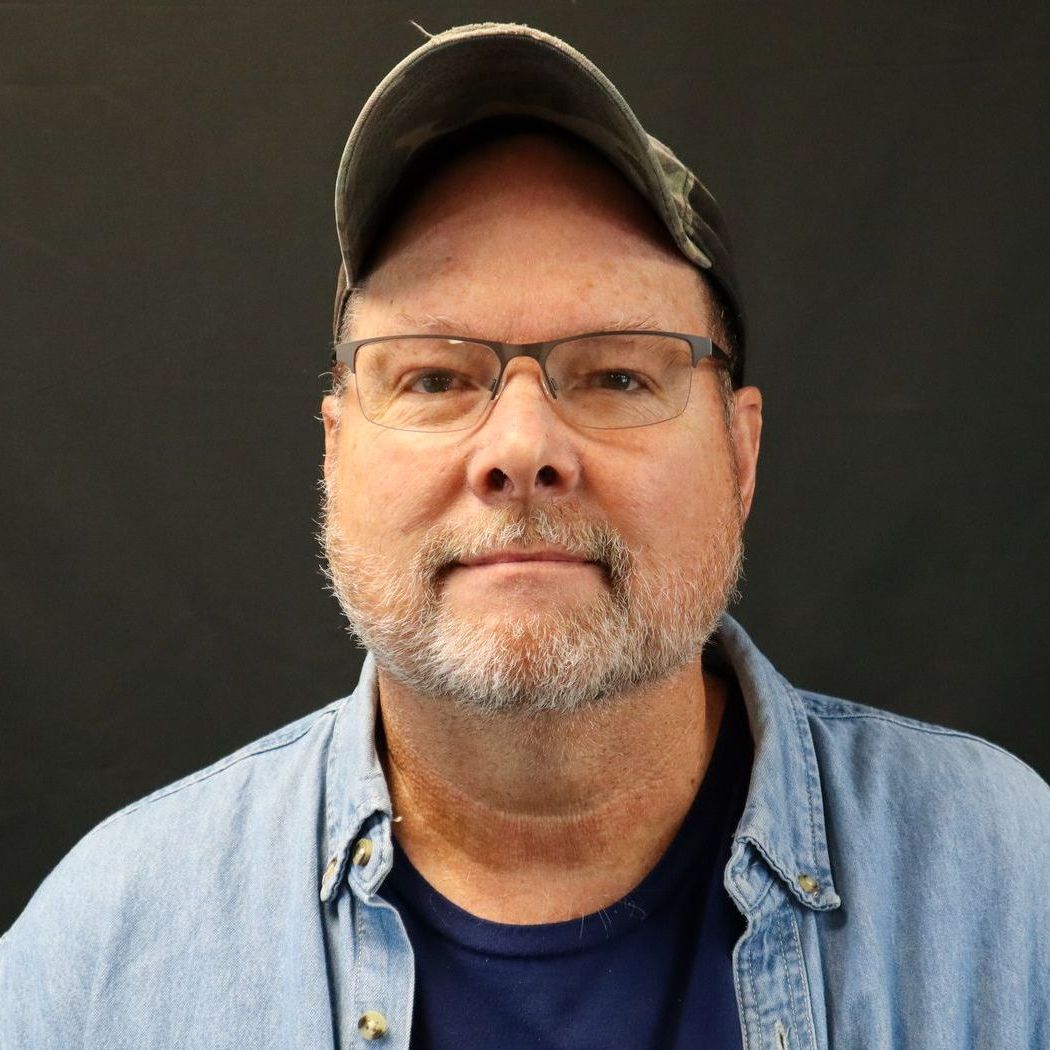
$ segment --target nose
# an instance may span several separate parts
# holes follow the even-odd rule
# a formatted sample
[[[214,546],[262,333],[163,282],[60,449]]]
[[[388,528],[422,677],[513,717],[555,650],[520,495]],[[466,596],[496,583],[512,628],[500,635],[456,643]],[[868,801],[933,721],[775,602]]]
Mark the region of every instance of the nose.
[[[558,416],[545,390],[538,362],[517,358],[508,364],[499,396],[477,433],[468,464],[468,486],[478,498],[487,503],[532,502],[569,495],[579,484],[580,466],[572,431]]]

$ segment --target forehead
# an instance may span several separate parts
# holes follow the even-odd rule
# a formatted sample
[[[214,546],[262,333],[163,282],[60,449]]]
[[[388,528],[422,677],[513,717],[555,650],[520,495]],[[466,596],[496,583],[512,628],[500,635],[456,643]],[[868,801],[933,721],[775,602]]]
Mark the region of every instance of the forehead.
[[[404,207],[393,217],[373,255],[373,266],[357,305],[358,318],[372,335],[375,322],[390,328],[423,322],[432,330],[452,321],[462,333],[524,342],[564,334],[567,326],[582,330],[639,320],[638,327],[676,327],[705,332],[707,299],[697,270],[679,254],[665,228],[647,203],[606,160],[589,147],[559,137],[528,130],[492,138],[446,157],[423,178],[418,177]],[[493,322],[518,329],[492,331]],[[550,322],[543,334],[536,334],[545,318]]]

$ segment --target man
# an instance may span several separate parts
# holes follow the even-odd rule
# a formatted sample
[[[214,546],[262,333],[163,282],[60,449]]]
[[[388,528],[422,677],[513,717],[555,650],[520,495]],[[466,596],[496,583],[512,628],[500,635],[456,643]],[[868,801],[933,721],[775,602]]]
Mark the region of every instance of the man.
[[[565,43],[522,26],[483,25],[436,35],[385,78],[355,124],[339,171],[337,209],[343,264],[337,297],[334,389],[324,400],[324,541],[333,589],[369,653],[356,693],[119,812],[84,838],[49,877],[0,945],[0,1045],[15,1047],[348,1047],[374,1041],[397,1047],[1048,1047],[1050,922],[1044,887],[1050,856],[1050,789],[1015,757],[970,736],[790,687],[724,611],[739,576],[742,525],[753,503],[762,397],[743,382],[743,315],[715,202],[664,146],[648,138],[605,76]]]

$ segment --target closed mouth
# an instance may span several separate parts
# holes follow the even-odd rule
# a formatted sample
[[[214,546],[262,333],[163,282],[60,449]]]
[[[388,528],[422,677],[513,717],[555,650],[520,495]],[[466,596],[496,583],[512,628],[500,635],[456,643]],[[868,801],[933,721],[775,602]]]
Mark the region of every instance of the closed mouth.
[[[522,551],[506,550],[461,560],[453,563],[454,567],[473,567],[496,564],[522,562],[558,562],[580,564],[592,564],[590,560],[578,555],[566,551],[556,550],[528,550]]]

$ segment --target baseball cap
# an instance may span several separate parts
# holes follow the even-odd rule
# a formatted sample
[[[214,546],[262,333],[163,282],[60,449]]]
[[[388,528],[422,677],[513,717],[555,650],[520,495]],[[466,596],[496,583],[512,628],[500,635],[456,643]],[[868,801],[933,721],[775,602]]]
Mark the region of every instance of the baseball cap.
[[[669,148],[646,132],[616,87],[588,58],[561,39],[524,24],[480,23],[455,27],[435,35],[397,64],[382,80],[365,103],[349,135],[338,169],[335,197],[336,221],[342,258],[337,285],[333,326],[336,340],[350,288],[362,277],[370,249],[387,216],[398,207],[405,176],[425,150],[470,126],[500,118],[522,118],[551,125],[581,139],[599,151],[652,206],[683,255],[716,285],[730,313],[736,352],[732,372],[736,386],[744,379],[744,314],[724,221],[715,198]]]

